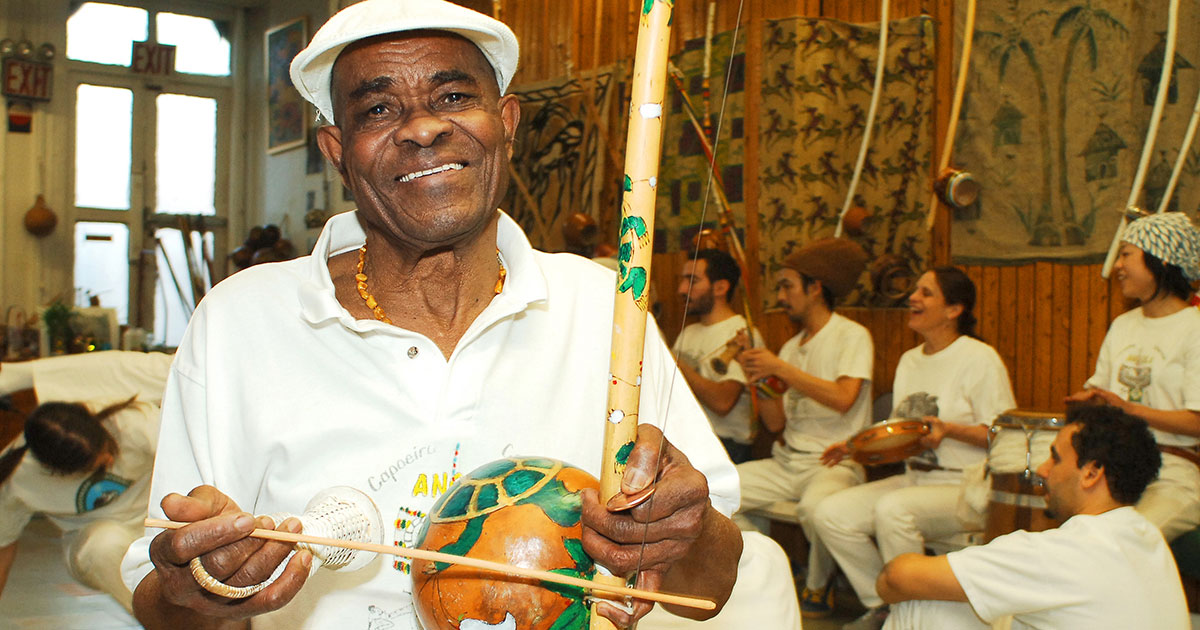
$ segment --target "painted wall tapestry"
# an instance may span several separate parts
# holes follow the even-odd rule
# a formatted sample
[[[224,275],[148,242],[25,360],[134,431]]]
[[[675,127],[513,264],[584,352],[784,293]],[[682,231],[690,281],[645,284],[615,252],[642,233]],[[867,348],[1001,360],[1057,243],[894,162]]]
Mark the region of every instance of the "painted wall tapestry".
[[[707,118],[711,129],[709,137],[716,149],[716,163],[725,185],[725,193],[740,235],[744,227],[743,179],[744,148],[745,32],[739,33],[736,51],[732,48],[733,31],[714,34],[708,51],[709,97],[705,98],[704,81],[706,48],[703,37],[685,42],[683,50],[671,58],[672,63],[683,75],[681,81],[702,122]],[[716,228],[720,206],[715,193],[709,189],[710,167],[698,134],[684,108],[684,101],[674,81],[668,80],[667,107],[656,210],[655,250],[661,252],[689,251],[694,237],[701,228]],[[704,199],[707,191],[709,195],[707,206]],[[729,95],[725,97],[727,83]]]
[[[879,43],[879,25],[806,18],[767,21],[764,37],[764,62],[760,124],[760,256],[764,269],[764,301],[768,307],[774,304],[773,275],[789,252],[815,239],[832,236],[853,172],[870,103]],[[932,142],[931,113],[934,89],[933,26],[929,17],[915,17],[891,22],[883,88],[871,142],[854,202],[868,211],[860,234],[852,236],[871,256],[871,274],[864,274],[857,289],[842,303],[848,305],[893,305],[900,297],[884,285],[898,276],[910,278],[925,268],[930,239],[924,227]]]
[[[976,205],[954,214],[951,243],[955,262],[966,264],[1052,260],[1068,262],[1099,262],[1103,259],[1132,186],[1149,123],[1163,61],[1168,3],[1127,0],[979,0],[972,61],[953,161],[974,174],[983,187]],[[1157,141],[1144,186],[1143,207],[1157,208],[1167,185],[1197,95],[1200,43],[1194,19],[1182,8],[1173,76]],[[1200,202],[1200,151],[1192,150],[1181,175],[1172,207],[1194,212]],[[963,26],[957,26],[960,46]]]
[[[574,212],[582,212],[600,219],[600,191],[604,184],[604,165],[607,153],[609,108],[613,90],[613,67],[605,67],[578,77],[560,78],[538,83],[514,86],[509,90],[521,99],[521,117],[511,163],[516,173],[511,178],[508,193],[502,206],[526,231],[534,247],[548,251],[561,251],[565,242],[559,225]]]

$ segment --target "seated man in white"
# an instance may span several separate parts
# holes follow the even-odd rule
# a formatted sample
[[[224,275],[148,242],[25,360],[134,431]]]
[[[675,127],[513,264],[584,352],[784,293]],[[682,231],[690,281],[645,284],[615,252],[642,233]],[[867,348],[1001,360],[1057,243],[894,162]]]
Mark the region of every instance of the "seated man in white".
[[[1032,628],[1153,628],[1157,630],[1183,630],[1191,627],[1176,565],[1159,530],[1131,507],[1157,474],[1162,461],[1146,423],[1113,407],[1079,407],[1068,412],[1068,423],[1055,438],[1049,458],[1036,471],[1047,487],[1048,512],[1067,519],[1060,528],[1036,533],[1017,531],[979,546],[936,557],[905,553],[890,562],[879,576],[876,587],[884,601],[894,604],[884,629],[947,628],[989,628],[991,624],[1011,615],[1013,630]]]

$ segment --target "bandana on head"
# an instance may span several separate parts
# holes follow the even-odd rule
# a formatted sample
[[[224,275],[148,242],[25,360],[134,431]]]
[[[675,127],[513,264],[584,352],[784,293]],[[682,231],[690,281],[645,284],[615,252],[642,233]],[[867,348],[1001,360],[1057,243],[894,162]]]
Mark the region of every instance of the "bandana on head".
[[[1193,282],[1200,279],[1200,231],[1183,212],[1163,212],[1137,219],[1130,223],[1122,239],[1168,264],[1178,266],[1187,280]]]

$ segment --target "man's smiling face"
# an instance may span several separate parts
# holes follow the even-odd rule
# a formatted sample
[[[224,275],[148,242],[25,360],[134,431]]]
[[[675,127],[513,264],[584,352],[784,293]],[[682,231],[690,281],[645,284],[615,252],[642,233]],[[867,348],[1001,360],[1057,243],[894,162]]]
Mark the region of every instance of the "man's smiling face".
[[[320,145],[354,195],[362,219],[390,237],[424,249],[450,246],[478,232],[492,220],[508,184],[507,163],[520,114],[515,96],[500,96],[493,69],[476,45],[458,35],[436,31],[417,31],[362,40],[344,49],[335,64],[331,82],[335,116],[339,125],[321,129]]]

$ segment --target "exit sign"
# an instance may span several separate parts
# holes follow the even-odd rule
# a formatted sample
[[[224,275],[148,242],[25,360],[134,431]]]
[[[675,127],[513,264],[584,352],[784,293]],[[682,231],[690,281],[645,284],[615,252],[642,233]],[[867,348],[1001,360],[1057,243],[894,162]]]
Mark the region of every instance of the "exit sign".
[[[133,73],[137,74],[160,75],[169,75],[174,72],[176,46],[144,42],[133,42],[132,61],[131,68]]]
[[[3,61],[3,78],[2,93],[7,96],[33,100],[49,101],[51,97],[51,91],[53,80],[53,67],[49,64],[30,61],[18,58],[8,58]]]

